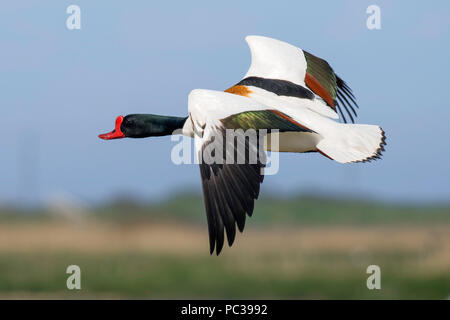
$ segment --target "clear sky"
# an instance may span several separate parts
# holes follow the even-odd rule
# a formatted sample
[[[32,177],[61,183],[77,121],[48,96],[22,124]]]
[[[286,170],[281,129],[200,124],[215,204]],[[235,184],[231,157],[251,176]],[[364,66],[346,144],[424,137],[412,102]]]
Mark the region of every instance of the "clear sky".
[[[150,113],[181,116],[187,114],[187,95],[194,88],[223,90],[239,81],[248,69],[251,56],[244,40],[246,35],[265,35],[289,42],[326,59],[353,89],[360,106],[358,123],[380,124],[388,134],[387,146],[383,160],[366,164],[341,165],[316,154],[282,154],[279,174],[266,178],[262,192],[285,195],[318,190],[332,194],[349,193],[387,200],[428,201],[447,201],[450,197],[450,125],[449,59],[450,55],[450,2],[432,1],[413,4],[409,1],[146,1],[55,0],[51,1],[9,1],[2,4],[0,16],[0,106],[1,110],[0,141],[0,202],[24,201],[43,202],[62,194],[90,203],[109,199],[116,194],[125,193],[149,199],[161,199],[184,190],[201,192],[199,171],[196,165],[174,166],[169,157],[174,143],[167,137],[139,140],[101,141],[96,134],[112,130],[116,115],[132,113]],[[373,3],[381,7],[381,30],[368,30],[366,8]],[[66,9],[71,3],[81,7],[81,30],[68,30]]]

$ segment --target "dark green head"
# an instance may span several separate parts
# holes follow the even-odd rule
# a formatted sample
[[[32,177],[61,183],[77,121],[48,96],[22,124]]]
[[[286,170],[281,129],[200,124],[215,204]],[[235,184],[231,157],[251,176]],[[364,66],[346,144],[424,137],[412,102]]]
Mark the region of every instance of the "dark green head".
[[[154,136],[161,136],[170,135],[177,129],[181,129],[186,121],[187,117],[174,117],[157,115],[147,114],[132,114],[124,117],[119,115],[116,120],[115,129],[109,133],[99,135],[100,138],[107,140],[123,138],[127,137],[130,138],[142,138]]]

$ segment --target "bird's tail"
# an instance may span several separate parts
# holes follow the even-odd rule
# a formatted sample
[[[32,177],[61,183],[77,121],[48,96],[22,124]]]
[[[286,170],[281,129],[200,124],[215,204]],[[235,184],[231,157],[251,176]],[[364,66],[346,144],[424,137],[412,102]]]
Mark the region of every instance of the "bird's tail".
[[[384,131],[380,127],[375,125],[355,124],[345,124],[339,123],[335,130],[331,133],[323,138],[317,145],[318,151],[331,159],[341,163],[360,162],[368,161],[379,158],[384,150],[385,140],[386,139]]]

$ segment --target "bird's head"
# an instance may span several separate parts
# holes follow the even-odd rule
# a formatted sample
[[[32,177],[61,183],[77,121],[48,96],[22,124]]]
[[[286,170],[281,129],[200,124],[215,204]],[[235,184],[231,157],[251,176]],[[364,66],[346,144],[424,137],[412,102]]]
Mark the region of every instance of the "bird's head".
[[[115,123],[115,129],[108,133],[102,134],[99,135],[99,138],[106,140],[118,139],[127,137],[130,138],[140,138],[147,137],[157,129],[149,120],[148,117],[144,117],[143,115],[131,114],[133,115],[121,116],[117,116]]]
[[[125,116],[117,116],[115,123],[115,129],[108,133],[100,134],[99,138],[106,140],[118,139],[127,137],[128,138],[142,138],[154,136],[159,136],[170,135],[173,131],[182,127],[186,118],[164,116],[148,114],[132,114]]]

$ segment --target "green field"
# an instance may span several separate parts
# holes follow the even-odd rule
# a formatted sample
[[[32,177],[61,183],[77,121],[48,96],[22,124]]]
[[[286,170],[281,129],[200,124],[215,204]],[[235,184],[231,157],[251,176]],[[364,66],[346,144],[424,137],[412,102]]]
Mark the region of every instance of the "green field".
[[[5,207],[0,215],[0,298],[216,298],[236,298],[393,299],[404,298],[445,299],[450,297],[450,208],[445,206],[416,206],[386,205],[357,201],[342,201],[310,197],[283,199],[262,198],[256,205],[254,217],[247,220],[246,230],[238,236],[232,248],[225,247],[220,257],[209,255],[206,225],[201,197],[184,195],[159,204],[145,205],[123,200],[106,207],[99,207],[88,210],[65,210],[20,211]],[[66,267],[73,264],[80,265],[82,289],[70,291],[66,287]],[[373,264],[381,266],[381,290],[368,290],[366,286],[366,267]]]

